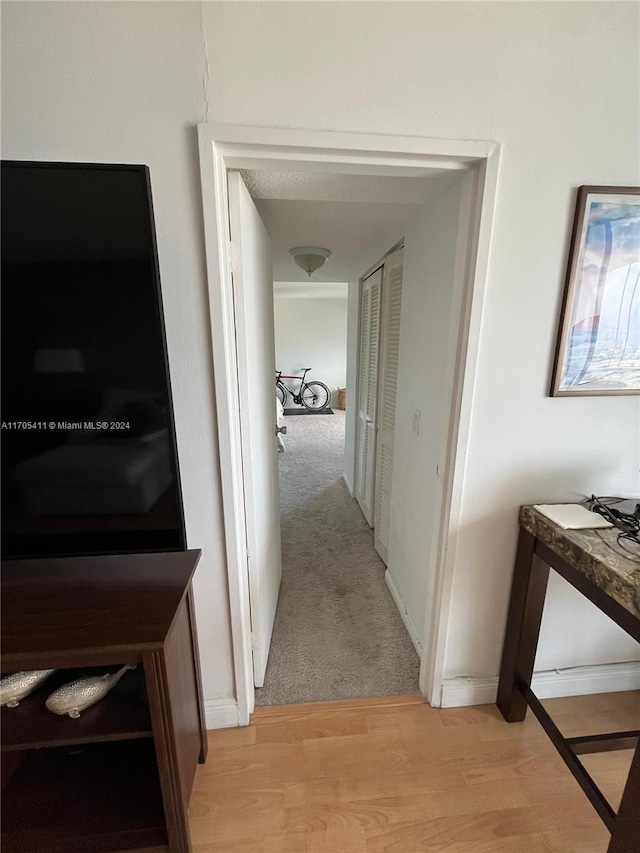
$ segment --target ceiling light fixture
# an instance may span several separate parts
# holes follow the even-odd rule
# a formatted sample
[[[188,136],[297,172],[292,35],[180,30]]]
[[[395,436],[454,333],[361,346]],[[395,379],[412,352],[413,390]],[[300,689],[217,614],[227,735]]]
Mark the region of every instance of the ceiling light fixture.
[[[289,253],[296,264],[308,274],[309,278],[318,269],[322,267],[331,254],[330,250],[324,248],[309,246],[302,246],[290,249]]]

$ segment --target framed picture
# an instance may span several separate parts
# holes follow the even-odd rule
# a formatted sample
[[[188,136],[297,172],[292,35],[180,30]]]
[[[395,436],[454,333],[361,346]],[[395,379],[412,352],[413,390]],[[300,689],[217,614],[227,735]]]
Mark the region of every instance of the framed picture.
[[[551,396],[608,395],[640,394],[640,187],[580,186],[578,192],[563,304],[552,379]]]

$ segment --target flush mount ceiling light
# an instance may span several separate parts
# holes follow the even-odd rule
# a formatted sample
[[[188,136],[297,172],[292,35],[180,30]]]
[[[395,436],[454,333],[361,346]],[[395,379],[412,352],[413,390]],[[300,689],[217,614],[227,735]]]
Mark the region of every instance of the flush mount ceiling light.
[[[289,253],[295,263],[307,273],[309,277],[318,269],[322,267],[331,254],[330,250],[324,248],[309,246],[302,246],[290,249]]]

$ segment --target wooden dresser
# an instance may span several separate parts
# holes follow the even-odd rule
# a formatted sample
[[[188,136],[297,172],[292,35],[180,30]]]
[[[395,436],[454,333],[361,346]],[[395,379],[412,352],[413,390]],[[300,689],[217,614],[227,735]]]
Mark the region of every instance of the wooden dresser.
[[[16,708],[2,708],[2,850],[6,853],[124,853],[189,853],[190,847],[187,810],[196,766],[206,758],[206,736],[191,582],[201,552],[192,550],[183,552],[4,562],[2,569],[2,673],[38,669],[57,669],[55,674]],[[45,698],[58,686],[83,674],[113,671],[123,664],[135,664],[108,696],[75,719],[57,716],[45,709]]]

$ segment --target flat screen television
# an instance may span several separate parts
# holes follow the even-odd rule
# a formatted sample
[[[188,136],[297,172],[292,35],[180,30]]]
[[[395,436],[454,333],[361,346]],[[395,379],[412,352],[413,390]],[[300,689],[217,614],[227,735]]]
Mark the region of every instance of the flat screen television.
[[[162,306],[149,171],[146,166],[4,161],[1,167],[2,335],[2,558],[69,556],[183,550],[186,544]]]

